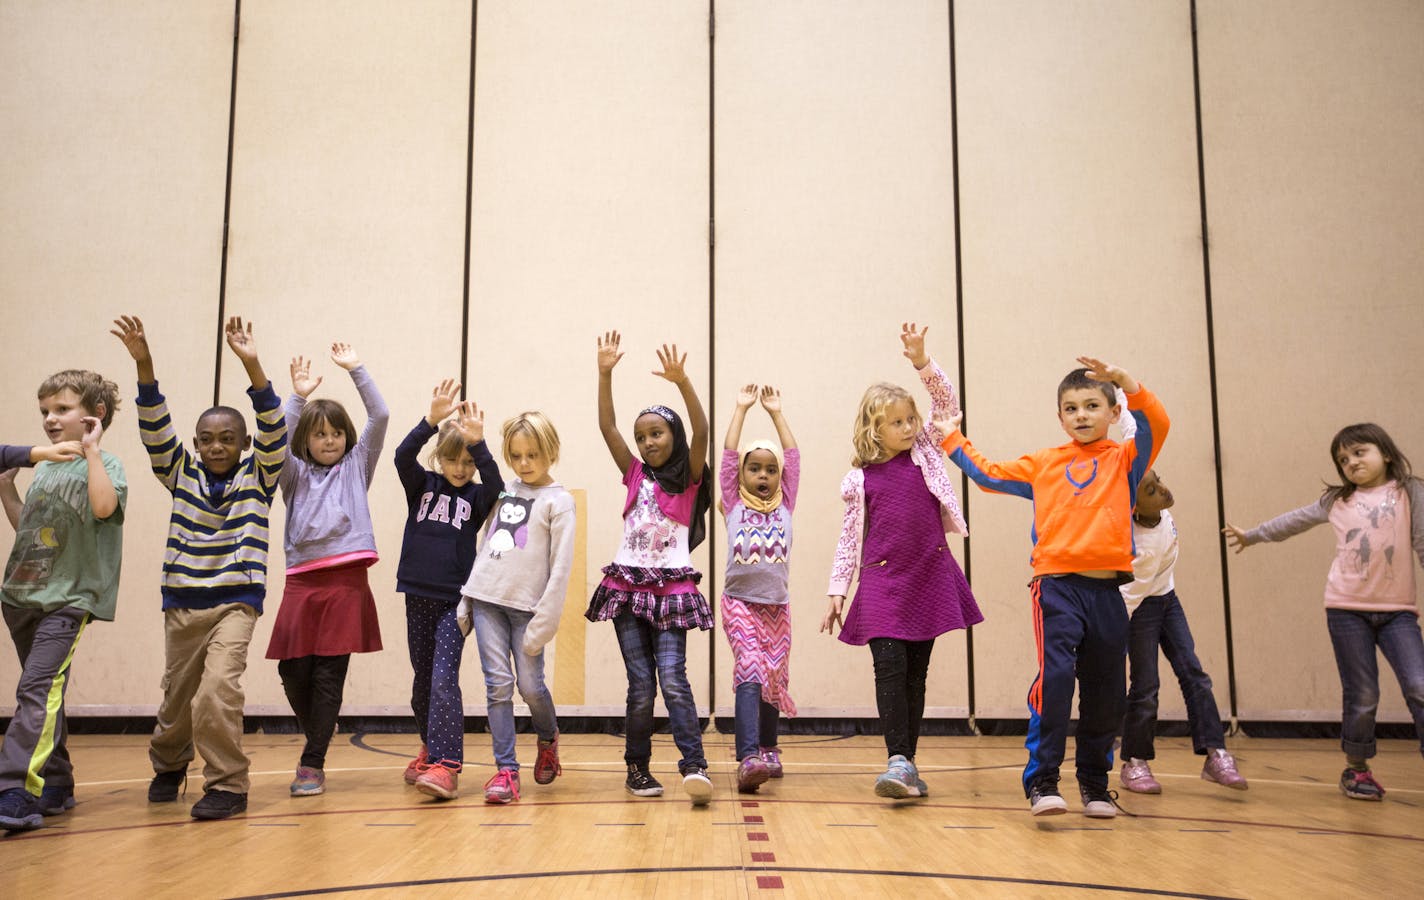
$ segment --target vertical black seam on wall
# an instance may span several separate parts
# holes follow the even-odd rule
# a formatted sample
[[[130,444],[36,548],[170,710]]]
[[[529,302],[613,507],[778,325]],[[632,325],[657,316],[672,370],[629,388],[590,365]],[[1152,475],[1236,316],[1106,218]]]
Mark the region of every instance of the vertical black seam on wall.
[[[715,429],[711,424],[716,421],[716,401],[715,362],[716,358],[715,199],[715,39],[716,17],[715,0],[709,0],[708,15],[708,205],[708,233],[707,237],[708,271],[708,369],[709,380],[707,412],[708,424],[708,459],[713,451]],[[708,587],[709,603],[716,608],[719,595],[716,574],[716,526],[708,524],[707,537],[709,558]],[[716,696],[716,629],[708,631],[709,701],[709,721],[715,720]],[[715,470],[709,468],[703,477],[715,477]],[[715,522],[715,508],[707,514]]]
[[[1216,355],[1215,348],[1213,304],[1203,130],[1196,0],[1190,0],[1190,16],[1200,214],[1202,258],[1214,465],[1218,516],[1218,541],[1221,567],[1230,713],[1233,722],[1237,716],[1237,682],[1235,670],[1230,588],[1228,573],[1229,554],[1226,542],[1221,530],[1225,525],[1221,442]]]
[[[466,184],[462,287],[462,304],[460,342],[460,362],[461,400],[467,397],[466,383],[469,377],[467,369],[470,307],[473,175],[473,149],[475,126],[476,63],[478,0],[471,1],[470,47],[467,112]]]
[[[217,316],[218,323],[214,362],[213,395],[212,406],[219,404],[223,355],[226,289],[234,148],[236,96],[237,90],[241,8],[241,0],[234,0],[234,14],[228,126],[223,214],[222,221],[219,290]]]
[[[957,68],[954,0],[948,0],[949,78],[951,109],[950,125],[951,139],[953,218],[953,248],[954,252],[956,333],[958,337],[957,364],[957,382],[962,402],[966,372],[966,360],[964,350],[964,313],[961,253],[958,137],[957,118]],[[966,627],[967,713],[971,726],[975,719],[976,707],[973,626]],[[969,499],[967,478],[960,472],[960,489],[962,512],[967,523],[969,516]],[[964,545],[964,573],[972,588],[972,559],[970,539],[966,534]]]

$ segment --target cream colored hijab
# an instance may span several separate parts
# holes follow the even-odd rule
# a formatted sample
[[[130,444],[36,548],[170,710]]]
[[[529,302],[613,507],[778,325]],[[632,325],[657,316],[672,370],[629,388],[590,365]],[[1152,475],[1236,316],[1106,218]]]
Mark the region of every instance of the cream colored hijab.
[[[744,446],[740,453],[738,468],[738,489],[740,498],[747,508],[760,513],[769,513],[782,504],[783,495],[780,483],[772,496],[764,500],[746,489],[741,481],[740,474],[748,454],[756,450],[767,450],[775,456],[779,469],[784,469],[784,459],[781,447],[774,442],[762,439],[754,441]]]

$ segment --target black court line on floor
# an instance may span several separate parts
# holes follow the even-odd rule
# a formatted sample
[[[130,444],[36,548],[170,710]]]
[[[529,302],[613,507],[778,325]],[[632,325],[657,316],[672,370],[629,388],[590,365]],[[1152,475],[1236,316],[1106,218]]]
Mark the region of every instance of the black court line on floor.
[[[658,875],[712,873],[742,873],[750,875],[797,873],[819,875],[925,879],[974,883],[1046,887],[1163,897],[1200,898],[1204,900],[1243,900],[1237,897],[1122,885],[933,872],[912,872],[889,870],[764,866],[690,866],[607,869],[594,869],[473,876],[365,884],[233,897],[228,900],[273,900],[379,890],[397,890],[458,884],[473,884],[534,879],[634,875]]]
[[[414,804],[237,816],[224,820],[202,822],[191,819],[75,830],[59,825],[47,826],[35,831],[9,833],[2,841],[39,840],[163,828],[190,827],[212,828],[247,825],[260,821],[318,817],[407,813],[482,813],[491,808],[485,804],[452,803],[431,800]],[[1130,814],[1137,820],[1226,826],[1234,830],[1254,829],[1299,832],[1303,829],[1298,823],[1240,820],[1201,816],[1181,816],[1147,813]],[[685,807],[688,801],[678,798],[611,798],[553,801],[520,801],[520,808],[540,808],[625,805],[630,807],[661,803]],[[969,814],[1004,813],[1029,821],[1028,811],[1020,806],[989,806],[978,804],[949,804],[921,798],[914,803],[920,809],[941,811],[962,811]],[[761,806],[788,805],[895,808],[898,804],[867,800],[803,800],[762,797],[757,801]],[[1424,844],[1424,836],[1408,833],[1389,833],[1339,829],[1312,829],[1313,833]],[[711,804],[743,802],[733,796],[723,800],[713,800]],[[597,823],[606,825],[645,824],[639,823]]]

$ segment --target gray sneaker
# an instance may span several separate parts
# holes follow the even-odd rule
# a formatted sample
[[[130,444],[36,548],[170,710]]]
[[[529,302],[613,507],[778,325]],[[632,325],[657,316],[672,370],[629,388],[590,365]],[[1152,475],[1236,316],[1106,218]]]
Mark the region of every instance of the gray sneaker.
[[[893,799],[901,799],[924,796],[922,789],[923,783],[918,778],[917,770],[912,762],[902,755],[896,755],[889,758],[886,771],[877,778],[873,789],[877,796]]]

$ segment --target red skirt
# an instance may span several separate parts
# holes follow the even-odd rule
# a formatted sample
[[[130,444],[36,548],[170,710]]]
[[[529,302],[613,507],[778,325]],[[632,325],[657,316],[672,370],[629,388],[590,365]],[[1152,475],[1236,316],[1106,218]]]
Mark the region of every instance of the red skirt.
[[[353,653],[380,651],[382,647],[376,605],[367,579],[368,562],[313,570],[288,576],[265,658],[278,660],[312,656],[335,656]]]

